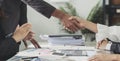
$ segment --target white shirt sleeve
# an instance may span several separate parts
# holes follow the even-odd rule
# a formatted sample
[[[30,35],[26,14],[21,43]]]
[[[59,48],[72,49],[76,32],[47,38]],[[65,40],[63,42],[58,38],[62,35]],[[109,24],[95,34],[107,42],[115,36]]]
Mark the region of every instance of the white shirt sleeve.
[[[109,34],[108,29],[109,27],[104,25],[98,24],[97,23],[97,27],[98,33],[96,33],[96,40],[97,42],[101,41],[107,37],[108,37]]]
[[[110,50],[112,43],[109,43],[107,44],[105,49],[108,50]]]
[[[111,26],[109,27],[105,25],[97,24],[97,27],[98,33],[96,33],[96,41],[99,42],[97,41],[102,41],[103,39],[108,38],[112,41],[116,42],[120,42],[120,26]]]

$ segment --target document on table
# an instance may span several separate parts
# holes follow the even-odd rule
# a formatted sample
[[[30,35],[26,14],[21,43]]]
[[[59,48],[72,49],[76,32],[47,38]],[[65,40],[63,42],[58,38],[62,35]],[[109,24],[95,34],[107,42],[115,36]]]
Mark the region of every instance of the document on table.
[[[17,53],[16,56],[26,57],[30,57],[41,56],[47,56],[52,54],[50,50],[48,49],[27,49],[29,50],[22,51]]]
[[[82,37],[82,35],[40,35],[40,38],[44,40],[47,40],[50,45],[84,45],[84,41],[85,42]]]
[[[69,56],[65,55],[67,56],[63,55],[55,55],[51,52],[56,52],[54,50],[46,49],[30,49],[23,51],[20,52],[15,56],[19,58],[20,56],[21,58],[28,57],[36,57],[40,58],[41,61],[59,61],[57,60],[62,61],[87,61],[89,57],[93,56],[95,53],[95,51],[87,51],[86,49],[86,52],[84,50],[83,55],[75,56],[77,55],[71,55]],[[63,53],[74,53],[75,52],[70,50],[70,52],[67,50],[68,51],[65,50],[60,51]],[[82,52],[78,52],[79,50],[76,51],[79,53],[83,53]],[[85,56],[84,53],[84,51],[85,52]],[[73,48],[73,50],[74,50],[74,49]],[[87,55],[86,56],[86,54],[87,54]]]
[[[76,49],[78,50],[74,49],[61,49],[57,50],[43,49],[27,49],[29,50],[22,51],[16,54],[16,56],[25,57],[30,57],[43,56],[57,55],[61,56],[65,55],[68,56],[93,56],[96,52],[97,51],[87,50],[82,50]],[[58,53],[60,53],[64,55],[59,55]]]

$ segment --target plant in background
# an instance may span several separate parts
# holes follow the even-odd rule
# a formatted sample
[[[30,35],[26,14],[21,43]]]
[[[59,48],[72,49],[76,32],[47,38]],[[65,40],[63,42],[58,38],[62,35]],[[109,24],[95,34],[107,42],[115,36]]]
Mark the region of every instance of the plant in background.
[[[101,2],[100,0],[93,8],[89,14],[87,18],[87,20],[88,20],[95,23],[99,23],[103,24],[104,16],[103,6],[100,4]]]
[[[104,19],[104,13],[103,8],[101,4],[101,0],[92,8],[92,9],[89,14],[87,18],[87,20],[93,22],[94,23],[96,23],[105,24],[103,23]],[[84,30],[82,30],[83,35],[85,33],[94,33],[86,29]]]
[[[78,12],[77,14],[75,7],[74,9],[73,5],[67,2],[66,4],[65,2],[65,9],[64,7],[60,7],[60,10],[67,14],[72,15],[70,16],[75,16],[79,17]],[[64,30],[66,30],[64,31],[70,34],[74,34],[76,32],[72,32],[65,29],[61,29]],[[61,25],[61,22],[60,23]]]

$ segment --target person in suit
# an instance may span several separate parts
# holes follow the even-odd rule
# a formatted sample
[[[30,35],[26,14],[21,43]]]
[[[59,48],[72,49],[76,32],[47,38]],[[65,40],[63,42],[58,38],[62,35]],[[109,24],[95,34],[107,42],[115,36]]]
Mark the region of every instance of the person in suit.
[[[120,37],[119,39],[120,35],[120,31],[119,33],[120,29],[120,26],[108,26],[97,23],[97,24],[91,22],[84,19],[83,19],[76,17],[72,16],[74,17],[69,18],[73,20],[77,20],[81,23],[79,24],[81,28],[81,29],[85,29],[85,28],[95,33],[96,33],[97,48],[99,49],[103,49],[106,50],[106,49],[111,51],[111,52],[115,54],[106,54],[102,53],[104,54],[100,53],[95,55],[88,60],[91,61],[120,61],[119,57],[120,59]]]
[[[6,60],[10,58],[16,54],[19,50],[20,41],[24,39],[28,33],[28,32],[32,32],[29,29],[31,28],[30,24],[27,24],[27,9],[26,4],[30,5],[32,7],[37,11],[41,13],[48,18],[51,18],[49,17],[53,16],[60,19],[64,26],[70,30],[73,31],[73,32],[78,30],[79,28],[78,23],[79,25],[79,22],[75,20],[69,20],[70,15],[66,14],[52,6],[46,2],[42,0],[0,0],[0,6],[2,13],[3,16],[1,16],[0,21],[0,60]],[[20,27],[18,29],[17,31],[16,28],[19,24]],[[22,31],[25,29],[26,29],[26,31]]]

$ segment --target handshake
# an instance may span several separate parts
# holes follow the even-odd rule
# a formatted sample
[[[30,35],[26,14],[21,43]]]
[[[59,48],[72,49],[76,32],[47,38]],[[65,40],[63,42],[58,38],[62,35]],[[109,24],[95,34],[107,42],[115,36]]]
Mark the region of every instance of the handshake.
[[[63,22],[62,20],[64,28],[69,31],[74,32],[79,31],[77,30],[85,29],[85,28],[93,32],[97,33],[97,25],[96,24],[81,18],[74,16],[69,17],[68,20],[67,18],[65,22],[65,19]]]
[[[71,16],[66,19],[67,20],[62,21],[62,23],[64,27],[64,29],[65,29],[71,32],[75,32],[79,30],[84,29],[84,25],[83,24],[84,20],[80,18],[73,16]]]

